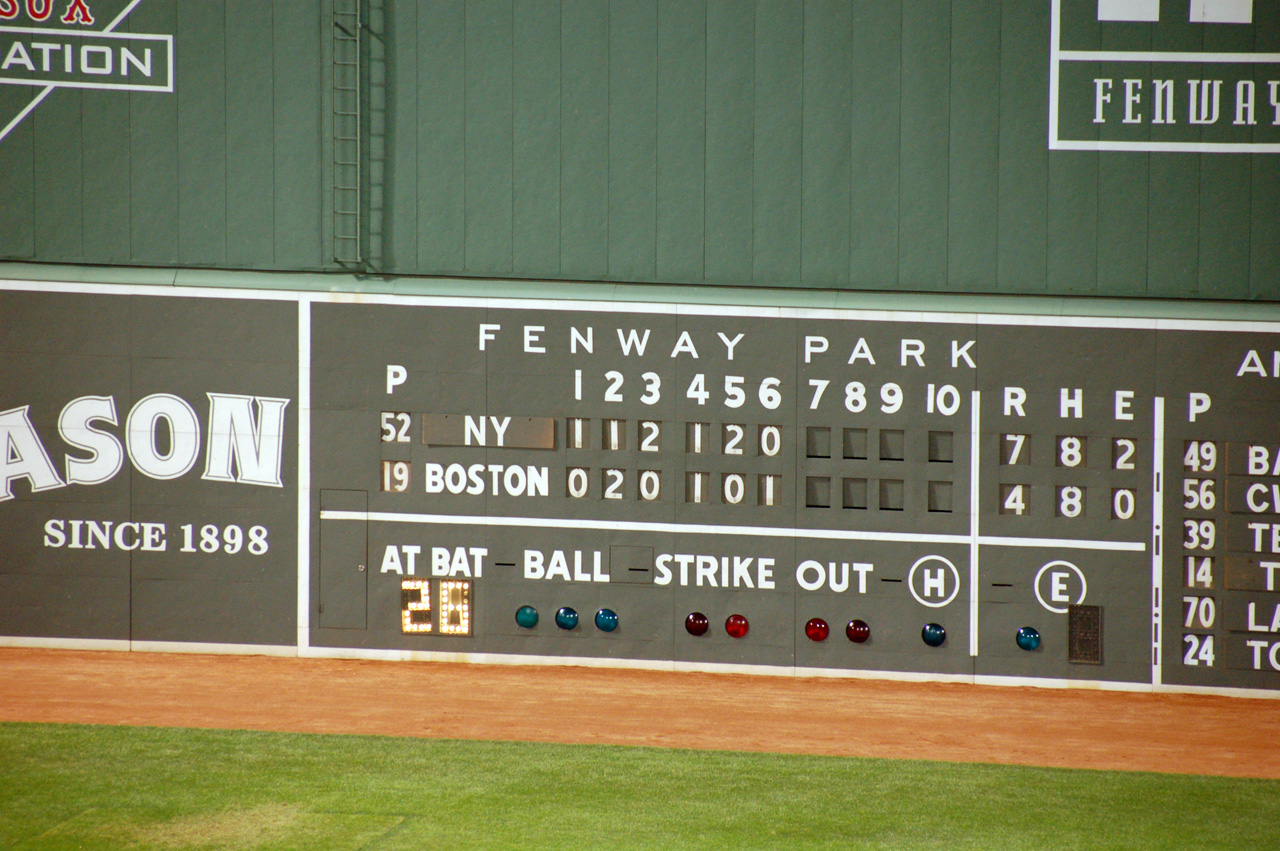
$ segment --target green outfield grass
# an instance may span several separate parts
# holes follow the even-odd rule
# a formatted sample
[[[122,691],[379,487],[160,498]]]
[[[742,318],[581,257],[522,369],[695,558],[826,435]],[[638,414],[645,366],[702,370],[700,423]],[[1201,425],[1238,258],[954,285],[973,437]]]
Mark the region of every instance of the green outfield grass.
[[[648,749],[169,729],[0,723],[0,847],[19,849],[454,849],[648,848],[923,849],[1280,849],[1280,781],[941,763]]]

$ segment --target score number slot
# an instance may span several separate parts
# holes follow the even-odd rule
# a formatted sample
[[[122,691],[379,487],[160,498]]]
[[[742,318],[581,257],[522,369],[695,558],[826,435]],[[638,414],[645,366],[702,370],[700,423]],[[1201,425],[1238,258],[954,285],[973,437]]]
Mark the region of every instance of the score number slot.
[[[1086,468],[1091,438],[1080,435],[1057,435],[1054,440],[1054,467],[1063,471]],[[1054,516],[1070,520],[1085,516],[1088,488],[1082,485],[1054,483],[1053,488]],[[1026,516],[1030,513],[1032,485],[1026,482],[1008,482],[999,485],[999,515]],[[1032,466],[1031,435],[1008,433],[1001,435],[1001,467]],[[1117,437],[1110,440],[1111,458],[1110,469],[1119,472],[1135,471],[1136,442],[1133,438]],[[1112,487],[1110,497],[1110,519],[1123,521],[1133,519],[1137,507],[1137,495],[1134,488]]]

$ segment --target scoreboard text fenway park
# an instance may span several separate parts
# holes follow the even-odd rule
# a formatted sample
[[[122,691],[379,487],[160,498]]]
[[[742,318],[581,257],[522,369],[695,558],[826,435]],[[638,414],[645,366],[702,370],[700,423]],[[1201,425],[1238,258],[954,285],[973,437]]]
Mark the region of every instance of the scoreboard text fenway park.
[[[0,426],[7,448],[0,460],[0,644],[606,665],[1015,683],[1280,693],[1280,324],[1238,321],[637,303],[433,295],[344,294],[0,283]]]

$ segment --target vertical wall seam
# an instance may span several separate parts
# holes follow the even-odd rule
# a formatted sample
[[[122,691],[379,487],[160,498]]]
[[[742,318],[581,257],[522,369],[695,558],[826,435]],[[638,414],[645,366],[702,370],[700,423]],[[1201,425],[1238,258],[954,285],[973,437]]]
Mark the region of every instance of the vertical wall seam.
[[[905,84],[904,77],[904,67],[903,44],[905,40],[906,20],[906,0],[900,0],[899,5],[898,62],[897,70],[898,78],[898,102],[897,129],[897,165],[895,227],[896,240],[895,251],[894,288],[900,288],[902,277],[902,200],[903,166],[901,148],[903,137],[903,100]]]
[[[798,235],[797,267],[794,272],[796,279],[791,284],[803,286],[805,281],[805,241],[804,218],[805,206],[804,199],[806,154],[805,133],[807,114],[805,109],[807,87],[805,58],[807,46],[806,13],[808,6],[806,2],[801,6],[800,17],[800,52],[799,59],[800,95],[799,148],[800,158],[799,173],[800,177],[797,221]]]
[[[703,152],[702,159],[703,182],[702,201],[702,222],[701,279],[704,283],[707,279],[707,200],[709,187],[708,160],[708,144],[707,140],[709,127],[708,115],[709,109],[708,105],[709,37],[710,0],[705,0],[702,4],[703,20],[703,71],[702,75],[703,97],[702,120],[703,124],[702,141]]]
[[[509,256],[509,272],[514,274],[516,269],[516,211],[515,112],[516,90],[515,77],[516,73],[515,48],[515,0],[509,2],[509,33],[508,56],[511,62],[509,78],[510,85],[509,136],[508,163],[511,176],[509,184],[510,217],[508,250]]]
[[[612,76],[612,3],[607,3],[605,7],[606,14],[604,46],[605,50],[605,61],[604,65],[606,85],[605,102],[605,143],[604,147],[605,167],[604,193],[605,197],[604,212],[605,216],[604,277],[611,278],[611,250],[613,233],[612,222],[612,204],[613,200],[611,190],[612,148],[612,123],[610,114],[613,95]]]
[[[468,271],[467,253],[469,235],[468,230],[468,141],[469,133],[468,110],[469,87],[468,60],[469,4],[468,0],[461,0],[462,14],[461,48],[462,56],[462,88],[461,111],[462,133],[462,162],[461,185],[462,201],[461,205],[462,227],[462,235],[460,271],[464,273]]]
[[[222,125],[223,153],[223,207],[224,213],[222,231],[222,249],[221,253],[223,265],[229,263],[229,245],[228,232],[231,219],[230,200],[231,191],[230,182],[230,143],[228,121],[228,90],[230,83],[228,69],[227,44],[228,40],[227,7],[224,3],[223,7],[222,60],[222,92],[223,102]]]
[[[277,181],[276,164],[274,154],[274,150],[276,134],[276,116],[275,112],[276,94],[276,77],[274,63],[276,32],[274,16],[275,7],[273,3],[270,21],[271,67],[271,77],[272,83],[270,91],[271,105],[269,122],[270,128],[270,137],[272,141],[272,154],[270,162],[271,178],[270,182],[272,202],[269,211],[271,246],[271,255],[275,258],[276,235],[277,229],[275,197],[275,189]]]
[[[750,259],[750,268],[748,281],[753,284],[756,282],[756,242],[755,231],[757,218],[755,201],[758,182],[756,174],[756,118],[758,110],[758,99],[757,78],[758,68],[756,48],[759,40],[759,31],[758,20],[760,0],[756,0],[753,4],[755,13],[752,17],[752,49],[750,54],[751,70],[750,111],[751,109],[750,134],[751,165],[750,169],[751,193],[750,215],[751,220],[748,232],[750,241],[748,251]]]
[[[660,48],[661,40],[661,0],[654,0],[654,36],[653,47],[654,69],[652,90],[653,94],[654,116],[652,127],[653,131],[653,178],[652,182],[654,206],[653,212],[652,273],[654,280],[659,280],[658,263],[659,217],[658,213],[659,201],[659,139],[658,124],[661,58]]]
[[[557,158],[558,162],[557,179],[558,194],[557,215],[557,274],[564,276],[563,250],[564,246],[564,222],[563,218],[564,196],[564,126],[563,109],[564,87],[564,11],[562,2],[558,7],[558,39],[557,54],[558,58],[557,103]]]

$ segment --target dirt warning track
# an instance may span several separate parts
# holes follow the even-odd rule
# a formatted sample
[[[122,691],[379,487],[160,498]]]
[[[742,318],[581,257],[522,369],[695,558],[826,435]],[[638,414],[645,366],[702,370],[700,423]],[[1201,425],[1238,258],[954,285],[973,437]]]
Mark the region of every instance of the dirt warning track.
[[[142,725],[643,746],[918,759],[1280,778],[1280,700],[947,684],[598,669],[83,651],[0,648],[0,721]]]

